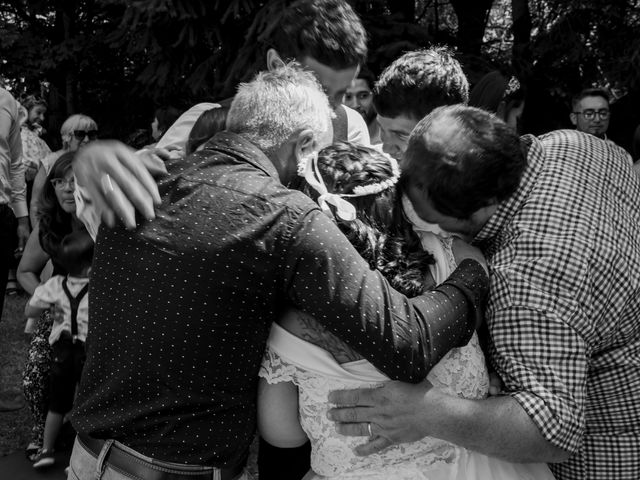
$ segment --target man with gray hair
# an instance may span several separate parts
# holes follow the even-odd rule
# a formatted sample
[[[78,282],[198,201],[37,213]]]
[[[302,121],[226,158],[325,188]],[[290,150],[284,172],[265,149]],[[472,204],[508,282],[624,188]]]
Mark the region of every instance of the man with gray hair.
[[[159,182],[160,195],[155,220],[143,222],[135,232],[120,227],[98,231],[91,281],[91,328],[87,340],[87,358],[72,419],[78,435],[69,468],[79,478],[88,478],[101,471],[105,478],[204,479],[240,479],[255,429],[258,373],[271,323],[290,305],[313,316],[392,378],[418,382],[450,348],[466,344],[474,329],[477,309],[486,289],[487,277],[479,262],[467,258],[447,281],[431,292],[410,300],[392,289],[379,272],[373,271],[319,206],[299,191],[287,189],[298,183],[297,164],[329,143],[331,136],[331,108],[313,74],[289,65],[261,73],[252,82],[241,85],[228,113],[228,131],[218,133],[200,152],[168,164],[168,175]],[[99,141],[84,148],[88,157],[114,145]],[[107,175],[102,182],[107,196],[114,187]],[[132,156],[136,153],[119,144],[121,156]]]

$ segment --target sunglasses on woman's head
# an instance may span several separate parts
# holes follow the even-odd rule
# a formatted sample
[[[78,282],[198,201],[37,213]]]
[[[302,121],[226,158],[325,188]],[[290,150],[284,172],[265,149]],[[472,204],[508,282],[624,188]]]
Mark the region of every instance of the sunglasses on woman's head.
[[[98,130],[74,130],[73,134],[77,140],[82,141],[86,136],[90,140],[96,140],[98,135]]]

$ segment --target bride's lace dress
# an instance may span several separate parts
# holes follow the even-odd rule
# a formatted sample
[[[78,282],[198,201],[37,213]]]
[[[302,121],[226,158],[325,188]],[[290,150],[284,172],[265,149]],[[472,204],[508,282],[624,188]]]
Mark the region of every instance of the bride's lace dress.
[[[542,465],[515,465],[475,453],[438,439],[427,437],[420,441],[391,447],[378,454],[363,457],[355,456],[354,448],[368,440],[363,437],[349,437],[337,434],[334,423],[327,418],[329,391],[378,386],[390,380],[365,359],[339,364],[329,352],[293,335],[278,325],[273,325],[260,374],[268,383],[293,382],[299,389],[299,417],[301,425],[312,443],[311,466],[316,478],[386,480],[461,479],[553,479],[547,468]],[[467,346],[451,350],[431,371],[427,378],[435,386],[452,395],[473,399],[486,397],[489,384],[485,360],[475,333]],[[449,240],[441,240],[446,251],[451,252]],[[447,260],[454,263],[452,254]]]

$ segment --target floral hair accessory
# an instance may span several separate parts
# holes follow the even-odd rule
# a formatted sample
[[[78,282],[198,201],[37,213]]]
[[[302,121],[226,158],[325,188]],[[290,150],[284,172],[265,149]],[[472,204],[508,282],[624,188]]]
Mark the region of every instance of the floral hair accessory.
[[[336,215],[341,219],[345,221],[353,221],[356,217],[356,211],[354,206],[350,203],[342,198],[339,194],[329,193],[318,169],[318,155],[315,151],[314,154],[301,160],[298,164],[297,172],[299,176],[304,177],[306,181],[319,195],[317,202],[322,210],[331,216],[332,214],[329,204],[333,205],[336,209]]]
[[[398,182],[400,175],[400,171],[398,163],[395,159],[386,153],[381,153],[389,162],[392,172],[392,176],[384,181],[363,186],[355,186],[352,194],[341,194],[342,197],[356,197],[370,195],[374,195],[386,190],[393,186]]]

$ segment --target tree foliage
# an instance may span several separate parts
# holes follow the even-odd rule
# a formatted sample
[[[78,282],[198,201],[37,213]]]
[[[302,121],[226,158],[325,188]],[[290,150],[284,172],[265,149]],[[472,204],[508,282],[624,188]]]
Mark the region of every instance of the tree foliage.
[[[184,108],[197,101],[217,99],[233,94],[236,85],[264,66],[266,41],[279,20],[281,11],[293,0],[0,0],[0,81],[19,94],[43,90],[50,100],[50,127],[57,127],[66,116],[79,110],[95,117],[105,134],[124,138],[127,133],[150,124],[154,105],[171,104]],[[498,68],[516,74],[544,97],[536,117],[540,118],[546,104],[551,116],[566,119],[566,105],[571,94],[584,86],[604,85],[623,101],[638,91],[640,80],[640,20],[638,0],[478,0],[471,2],[456,0],[349,0],[361,16],[369,35],[370,66],[376,74],[402,52],[436,43],[450,45],[457,50],[472,83],[489,69]],[[535,133],[563,124],[558,120],[530,124]]]

